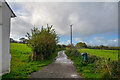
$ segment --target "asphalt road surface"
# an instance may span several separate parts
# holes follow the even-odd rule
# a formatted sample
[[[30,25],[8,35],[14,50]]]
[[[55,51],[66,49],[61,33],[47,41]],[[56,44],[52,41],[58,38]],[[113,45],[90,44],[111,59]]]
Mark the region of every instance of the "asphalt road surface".
[[[73,66],[73,62],[69,59],[67,59],[67,57],[64,51],[60,51],[59,53],[58,51],[58,54],[54,61],[50,64],[48,66],[44,67],[40,70],[37,72],[32,73],[30,76],[30,78],[80,78],[79,74],[78,74],[75,66]]]

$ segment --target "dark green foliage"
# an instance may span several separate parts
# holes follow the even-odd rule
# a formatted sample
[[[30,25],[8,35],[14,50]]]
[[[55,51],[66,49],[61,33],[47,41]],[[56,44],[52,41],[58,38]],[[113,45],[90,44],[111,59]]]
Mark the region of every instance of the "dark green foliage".
[[[98,57],[94,56],[96,55],[92,55],[90,56],[89,54],[87,62],[91,64],[92,63],[93,63],[98,60]]]
[[[112,47],[101,45],[99,46],[87,46],[88,49],[98,49],[111,50],[120,50],[120,47]]]
[[[57,46],[57,49],[65,49],[66,47],[66,45],[63,45],[57,44],[56,48]]]
[[[73,50],[69,49],[68,51],[72,56],[76,58],[80,58],[81,60],[81,54],[78,50],[72,49]]]
[[[28,45],[32,50],[32,58],[31,59],[35,61],[38,60],[45,60],[51,58],[52,53],[54,53],[56,49],[56,45],[58,42],[58,38],[57,34],[56,34],[54,29],[52,29],[52,24],[51,26],[47,25],[47,28],[43,28],[43,26],[40,31],[38,28],[35,28],[31,29],[31,31],[32,35],[31,36],[28,32],[26,36],[27,38],[28,36],[28,42],[27,40]]]
[[[117,61],[112,61],[108,64],[112,67],[111,74],[112,72],[112,76],[117,76],[118,72],[118,65]]]
[[[74,46],[79,49],[82,48],[94,49],[98,49],[111,50],[120,50],[120,47],[113,47],[101,45],[99,46],[94,46],[86,45],[86,43],[80,42],[79,42]]]
[[[19,43],[27,44],[27,39],[26,39],[23,37],[19,39],[21,41]]]
[[[10,43],[19,43],[16,41],[12,38],[10,38]]]
[[[87,45],[84,43],[80,42],[78,43],[77,43],[75,47],[78,48],[87,48]]]
[[[82,67],[89,65],[85,62],[80,62],[79,66]]]

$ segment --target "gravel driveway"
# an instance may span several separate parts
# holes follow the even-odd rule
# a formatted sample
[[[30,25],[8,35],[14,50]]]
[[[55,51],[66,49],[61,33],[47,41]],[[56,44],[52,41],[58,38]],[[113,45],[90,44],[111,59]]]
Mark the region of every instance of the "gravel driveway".
[[[76,68],[77,67],[73,66],[73,62],[69,59],[67,59],[67,57],[64,51],[60,51],[59,53],[58,51],[58,55],[52,63],[47,66],[42,68],[42,69],[37,72],[32,73],[30,76],[30,78],[80,78],[80,77],[77,72],[76,69]]]

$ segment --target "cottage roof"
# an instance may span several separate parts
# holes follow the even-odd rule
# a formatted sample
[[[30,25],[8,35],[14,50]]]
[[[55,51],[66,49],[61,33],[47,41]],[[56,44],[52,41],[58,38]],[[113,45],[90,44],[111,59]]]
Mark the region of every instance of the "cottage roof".
[[[5,2],[6,4],[10,10],[12,14],[11,16],[12,18],[17,16],[15,14],[6,1]]]
[[[11,12],[12,14],[11,16],[12,18],[15,17],[17,16],[15,14],[6,1],[7,0],[0,0],[0,3],[5,3]]]

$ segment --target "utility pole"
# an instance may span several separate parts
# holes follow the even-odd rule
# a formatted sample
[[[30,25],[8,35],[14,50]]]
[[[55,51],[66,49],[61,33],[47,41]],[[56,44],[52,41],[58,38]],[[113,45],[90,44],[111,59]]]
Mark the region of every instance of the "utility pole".
[[[71,50],[72,48],[72,25],[70,25],[71,31],[70,30],[71,38]]]

